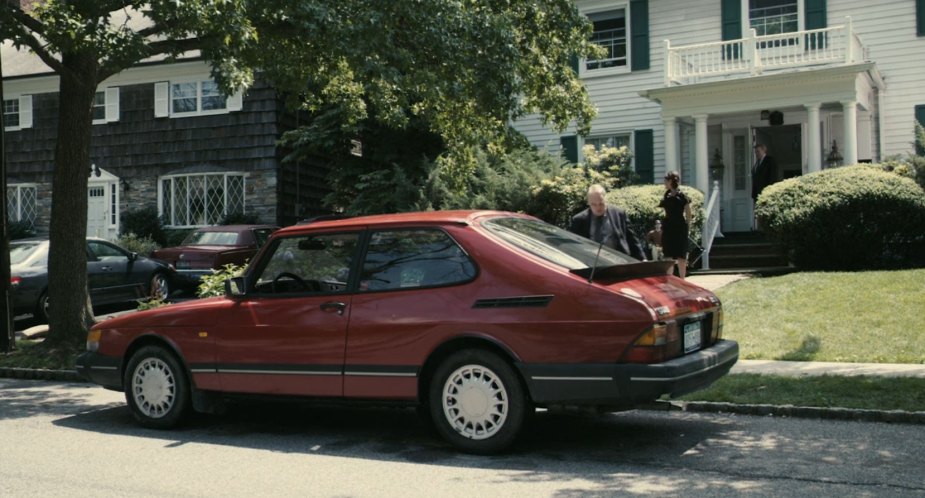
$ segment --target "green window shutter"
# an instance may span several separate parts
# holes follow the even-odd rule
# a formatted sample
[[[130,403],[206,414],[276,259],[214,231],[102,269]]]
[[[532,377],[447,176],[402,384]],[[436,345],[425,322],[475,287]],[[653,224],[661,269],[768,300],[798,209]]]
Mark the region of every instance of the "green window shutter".
[[[804,0],[805,29],[809,30],[818,29],[822,29],[827,27],[827,23],[826,0]]]
[[[650,66],[649,19],[648,4],[648,0],[631,0],[630,4],[631,66],[631,71],[644,70],[648,70]]]
[[[920,126],[925,127],[925,105],[915,105],[915,118],[917,122]],[[918,135],[916,132],[916,141],[915,146],[917,155],[925,155],[925,143],[918,142]]]
[[[581,61],[579,57],[577,55],[573,55],[570,59],[570,64],[572,69],[575,73],[577,75],[581,74],[580,73],[580,65]]]
[[[634,133],[634,149],[635,172],[638,176],[641,183],[654,183],[654,151],[653,130],[648,129],[644,130],[636,130]]]
[[[721,10],[722,20],[722,41],[742,39],[742,25],[741,0],[722,0]],[[736,59],[740,57],[739,51],[737,46],[733,47],[728,47],[723,55],[723,59]]]
[[[804,0],[804,24],[806,30],[822,29],[827,27],[826,0]],[[827,45],[826,35],[816,34],[812,36],[806,35],[804,43],[806,50],[813,50],[819,48],[823,48]]]
[[[916,32],[917,36],[925,36],[925,0],[916,0]]]
[[[573,135],[569,136],[564,136],[560,138],[561,150],[562,155],[570,162],[574,163],[578,163],[578,145],[577,136]]]

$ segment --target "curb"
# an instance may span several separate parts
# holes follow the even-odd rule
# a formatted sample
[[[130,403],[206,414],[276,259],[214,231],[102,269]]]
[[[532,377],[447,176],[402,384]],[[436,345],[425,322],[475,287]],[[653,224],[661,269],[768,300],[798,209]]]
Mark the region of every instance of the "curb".
[[[664,411],[674,411],[716,413],[725,413],[746,415],[834,420],[846,420],[872,422],[912,424],[925,424],[925,412],[913,412],[898,410],[878,410],[829,407],[808,407],[789,405],[751,404],[737,404],[725,402],[681,401],[657,401],[654,407],[646,407]]]
[[[844,420],[925,425],[925,412],[913,412],[897,410],[878,410],[839,408],[807,407],[788,405],[752,404],[737,404],[725,402],[683,401],[659,401],[638,407],[643,410],[738,414],[743,415],[781,417],[834,420]],[[88,383],[76,370],[56,370],[0,367],[0,377],[33,380],[62,381]]]

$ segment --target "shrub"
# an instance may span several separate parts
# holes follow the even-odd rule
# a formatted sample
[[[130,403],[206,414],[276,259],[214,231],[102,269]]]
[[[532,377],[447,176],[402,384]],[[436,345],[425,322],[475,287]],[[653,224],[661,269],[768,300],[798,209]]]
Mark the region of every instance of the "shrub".
[[[16,240],[31,237],[35,235],[34,227],[31,223],[25,220],[19,220],[21,221],[9,222],[7,226],[8,232],[8,236],[10,240]]]
[[[756,209],[759,225],[788,250],[793,263],[804,268],[833,269],[864,269],[922,264],[925,253],[925,203],[922,190],[914,181],[896,174],[865,166],[851,166],[822,171],[783,181],[768,187],[759,198]]]
[[[145,236],[139,236],[133,233],[126,233],[118,237],[117,244],[129,251],[144,255],[149,255],[155,250],[159,248],[159,246],[152,238]]]
[[[191,233],[196,229],[165,229],[164,232],[165,243],[162,245],[165,247],[172,247],[180,245],[190,233]]]
[[[643,239],[648,232],[654,228],[655,220],[664,218],[664,209],[659,206],[665,192],[665,187],[657,185],[637,185],[622,188],[608,192],[606,196],[608,204],[614,205],[626,211],[630,227],[639,238]],[[692,220],[689,230],[689,237],[693,239],[699,243],[704,219],[703,209],[704,205],[704,195],[697,189],[682,185],[681,190],[691,200]]]
[[[230,213],[224,216],[219,225],[251,224],[260,224],[261,222],[255,214],[248,214],[238,211],[239,212]]]
[[[531,214],[559,227],[567,227],[572,216],[587,207],[587,192],[589,187],[594,184],[609,185],[610,176],[593,169],[588,169],[581,166],[563,168],[558,174],[542,181],[531,189]]]
[[[227,279],[243,275],[246,265],[225,264],[220,270],[213,270],[212,274],[203,276],[197,289],[197,297],[202,298],[220,296],[224,295],[224,283]]]
[[[121,234],[133,234],[143,238],[148,237],[158,244],[163,246],[167,241],[164,230],[162,220],[158,214],[156,207],[148,207],[125,212],[121,215]]]

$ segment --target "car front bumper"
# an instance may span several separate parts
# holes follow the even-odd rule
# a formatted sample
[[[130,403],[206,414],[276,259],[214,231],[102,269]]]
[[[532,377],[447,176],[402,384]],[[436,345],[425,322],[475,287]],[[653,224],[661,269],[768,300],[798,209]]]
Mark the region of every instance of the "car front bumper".
[[[89,381],[100,385],[108,389],[122,391],[121,358],[103,355],[96,352],[88,351],[78,356],[76,363],[76,369],[79,375]]]
[[[722,340],[707,348],[666,362],[655,364],[527,364],[521,363],[517,364],[526,382],[533,401],[540,405],[551,405],[562,404],[628,406],[656,400],[664,395],[678,396],[705,388],[729,372],[738,359],[739,347],[736,341]]]

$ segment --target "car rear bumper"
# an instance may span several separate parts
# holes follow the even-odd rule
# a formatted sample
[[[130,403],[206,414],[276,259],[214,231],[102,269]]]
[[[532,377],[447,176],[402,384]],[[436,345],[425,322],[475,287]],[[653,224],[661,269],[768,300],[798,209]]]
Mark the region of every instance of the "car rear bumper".
[[[705,388],[729,372],[738,359],[739,346],[735,341],[723,340],[708,348],[660,364],[589,364],[573,365],[551,364],[518,364],[534,402],[541,405],[550,404],[605,405],[626,406],[652,401],[666,394],[677,396]]]
[[[83,378],[89,381],[100,385],[106,388],[121,391],[122,389],[121,358],[107,356],[94,352],[88,351],[78,356],[76,363],[76,370]]]

